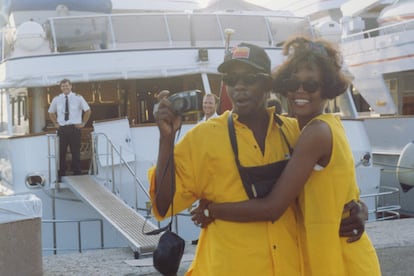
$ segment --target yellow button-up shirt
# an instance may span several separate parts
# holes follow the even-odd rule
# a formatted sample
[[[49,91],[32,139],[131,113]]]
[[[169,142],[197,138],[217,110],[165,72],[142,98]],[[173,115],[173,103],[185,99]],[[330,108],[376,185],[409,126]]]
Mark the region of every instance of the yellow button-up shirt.
[[[240,223],[217,220],[201,231],[195,257],[186,275],[220,276],[237,275],[300,275],[302,268],[300,253],[298,247],[297,227],[294,208],[290,207],[277,222],[262,222]],[[228,133],[227,120],[230,113],[227,112],[221,116],[210,120],[191,129],[176,145],[174,151],[176,174],[176,192],[174,198],[174,213],[179,212],[191,206],[197,199],[204,198],[216,202],[236,202],[248,199],[239,175]],[[237,120],[237,115],[233,114],[234,123],[238,145],[240,162],[244,166],[257,166],[267,164],[285,159],[288,153],[288,149],[283,139],[278,125],[274,122],[272,114],[275,110],[271,107],[268,111],[271,119],[268,127],[264,155],[257,143],[251,130]],[[292,147],[296,141],[299,131],[296,120],[282,117],[284,123],[282,128]],[[149,171],[151,201],[155,206],[155,167]],[[162,220],[154,205],[154,214],[157,219]]]

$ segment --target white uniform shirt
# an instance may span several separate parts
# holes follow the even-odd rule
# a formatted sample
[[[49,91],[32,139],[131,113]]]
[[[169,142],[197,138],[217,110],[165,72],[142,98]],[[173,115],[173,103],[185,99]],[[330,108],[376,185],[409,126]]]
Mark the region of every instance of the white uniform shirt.
[[[66,100],[64,92],[54,98],[48,110],[49,113],[57,113],[57,123],[61,126],[75,124],[82,124],[82,111],[86,111],[90,109],[89,105],[82,96],[73,92],[68,93],[69,113],[69,120],[65,121],[65,102]]]
[[[215,112],[212,116],[207,119],[209,119],[214,118],[220,116]],[[207,120],[206,116],[202,116],[204,117],[199,121],[199,123],[207,121]]]

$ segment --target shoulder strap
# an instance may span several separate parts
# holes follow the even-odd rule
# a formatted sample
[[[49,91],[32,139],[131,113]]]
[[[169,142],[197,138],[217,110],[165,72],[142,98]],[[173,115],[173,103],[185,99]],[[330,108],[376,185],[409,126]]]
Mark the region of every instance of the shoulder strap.
[[[274,114],[274,121],[279,125],[279,129],[286,144],[288,148],[290,156],[291,155],[293,154],[293,149],[290,145],[287,138],[282,129],[283,123],[284,122],[280,119],[279,115],[276,114],[276,111]]]
[[[243,170],[241,169],[241,165],[238,156],[238,151],[237,140],[236,138],[234,125],[232,113],[230,113],[228,117],[228,129],[230,140],[234,154],[235,160],[243,186],[249,198],[253,198],[256,197],[253,192],[249,179],[249,175]]]
[[[253,183],[250,180],[249,174],[244,170],[243,170],[238,157],[238,153],[237,140],[235,132],[234,123],[232,113],[230,113],[228,117],[228,131],[232,148],[234,153],[235,160],[239,173],[241,179],[245,190],[249,198],[256,198],[257,196],[256,190]],[[286,142],[290,155],[293,151],[288,142],[286,137],[281,128],[283,122],[275,113],[275,122],[279,125],[279,129],[285,142]]]
[[[232,113],[230,111],[228,118],[228,129],[231,145],[235,156],[235,160],[238,167],[240,166],[240,164],[238,156],[238,151],[237,140],[236,138],[234,125]]]

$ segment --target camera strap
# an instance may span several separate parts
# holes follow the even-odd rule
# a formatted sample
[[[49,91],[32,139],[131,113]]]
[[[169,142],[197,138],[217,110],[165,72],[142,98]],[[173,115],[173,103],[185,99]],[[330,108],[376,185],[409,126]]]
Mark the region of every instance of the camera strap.
[[[172,231],[172,225],[174,218],[174,214],[173,210],[175,189],[175,166],[173,154],[173,150],[172,152],[167,163],[167,167],[168,169],[168,165],[171,161],[171,177],[172,175],[171,184],[171,213],[170,222],[165,226],[155,230],[148,232],[144,233],[147,235],[156,235],[166,231]]]
[[[185,249],[185,240],[177,234],[172,231],[172,225],[174,217],[173,208],[174,197],[175,191],[175,170],[173,150],[172,150],[167,163],[163,176],[164,177],[166,172],[169,167],[171,171],[171,218],[170,222],[166,226],[156,230],[144,234],[150,235],[154,235],[163,232],[159,239],[158,243],[153,253],[153,265],[155,269],[163,275],[177,275],[180,265]],[[168,166],[169,163],[172,166]]]

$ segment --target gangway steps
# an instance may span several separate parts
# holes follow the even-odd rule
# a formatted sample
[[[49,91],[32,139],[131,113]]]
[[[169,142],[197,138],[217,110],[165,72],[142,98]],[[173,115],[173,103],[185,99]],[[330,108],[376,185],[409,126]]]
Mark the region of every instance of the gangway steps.
[[[158,228],[143,216],[134,210],[106,188],[95,181],[91,175],[79,175],[77,176],[66,176],[62,178],[63,182],[69,186],[72,190],[75,193],[94,208],[99,213],[125,237],[130,243],[133,250],[141,254],[141,253],[152,252],[155,248],[158,242],[160,235],[145,235],[144,233]]]

